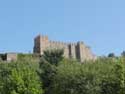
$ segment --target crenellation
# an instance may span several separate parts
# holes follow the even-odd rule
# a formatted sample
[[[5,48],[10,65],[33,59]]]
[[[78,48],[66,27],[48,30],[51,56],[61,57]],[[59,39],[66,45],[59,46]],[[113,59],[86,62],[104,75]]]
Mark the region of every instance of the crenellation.
[[[44,50],[49,49],[63,49],[64,51],[64,56],[67,58],[71,58],[76,59],[82,62],[86,60],[94,60],[96,56],[92,54],[91,49],[90,51],[90,47],[87,46],[83,43],[85,42],[80,41],[76,43],[68,43],[57,41],[55,41],[49,40],[48,36],[38,35],[34,40],[34,53],[36,53],[42,55],[43,55]]]

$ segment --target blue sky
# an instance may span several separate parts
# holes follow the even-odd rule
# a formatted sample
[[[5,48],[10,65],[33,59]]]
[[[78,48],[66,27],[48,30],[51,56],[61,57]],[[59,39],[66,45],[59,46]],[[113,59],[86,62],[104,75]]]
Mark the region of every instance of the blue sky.
[[[0,52],[31,52],[33,47],[33,38],[40,33],[46,35],[47,35],[53,40],[67,41],[68,42],[83,41],[88,45],[90,46],[93,52],[97,55],[106,55],[111,52],[115,52],[118,56],[124,49],[125,51],[125,42],[124,44],[125,36],[125,0],[0,0]]]

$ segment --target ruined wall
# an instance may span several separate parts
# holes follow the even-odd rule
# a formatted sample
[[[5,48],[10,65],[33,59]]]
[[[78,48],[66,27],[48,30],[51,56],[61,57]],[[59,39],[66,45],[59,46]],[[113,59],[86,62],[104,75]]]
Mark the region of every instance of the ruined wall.
[[[6,55],[6,61],[16,61],[17,59],[17,54],[15,53],[6,53],[5,57]]]
[[[71,43],[67,43],[55,41],[52,41],[48,39],[48,36],[46,36],[38,35],[34,40],[34,53],[36,53],[42,55],[44,51],[44,50],[49,49],[59,49],[57,48],[62,49],[64,49],[64,55],[66,58],[70,58],[77,59],[82,62],[86,60],[94,59],[95,57],[92,53],[89,47],[86,46],[83,42]]]

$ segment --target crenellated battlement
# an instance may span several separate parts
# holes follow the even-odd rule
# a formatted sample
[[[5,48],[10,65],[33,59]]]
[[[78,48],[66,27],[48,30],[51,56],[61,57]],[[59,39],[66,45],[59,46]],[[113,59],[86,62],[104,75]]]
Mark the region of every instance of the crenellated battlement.
[[[42,55],[44,51],[44,50],[49,49],[55,49],[53,48],[60,49],[64,49],[64,56],[67,58],[73,58],[81,61],[82,62],[86,60],[95,59],[95,57],[91,52],[90,48],[84,44],[85,43],[81,41],[74,43],[68,43],[59,41],[55,41],[49,40],[48,36],[38,35],[34,40],[34,53],[36,53]]]

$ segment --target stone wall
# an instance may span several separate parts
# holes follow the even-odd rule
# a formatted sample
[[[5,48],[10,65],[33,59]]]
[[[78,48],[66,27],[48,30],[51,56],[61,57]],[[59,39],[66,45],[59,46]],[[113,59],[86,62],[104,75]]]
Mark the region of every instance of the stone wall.
[[[1,61],[5,61],[9,62],[12,61],[16,61],[18,58],[18,54],[16,53],[8,53],[4,54],[0,54]]]
[[[15,53],[7,53],[6,56],[6,61],[16,61],[17,59],[17,54]]]
[[[64,56],[67,58],[71,58],[80,60],[82,62],[86,60],[94,60],[95,58],[95,57],[92,53],[89,47],[86,46],[83,42],[71,43],[67,43],[56,41],[52,41],[48,39],[48,36],[46,36],[38,35],[34,40],[34,53],[38,54],[43,55],[44,50],[49,49],[59,49],[57,48],[62,49],[64,49]]]

